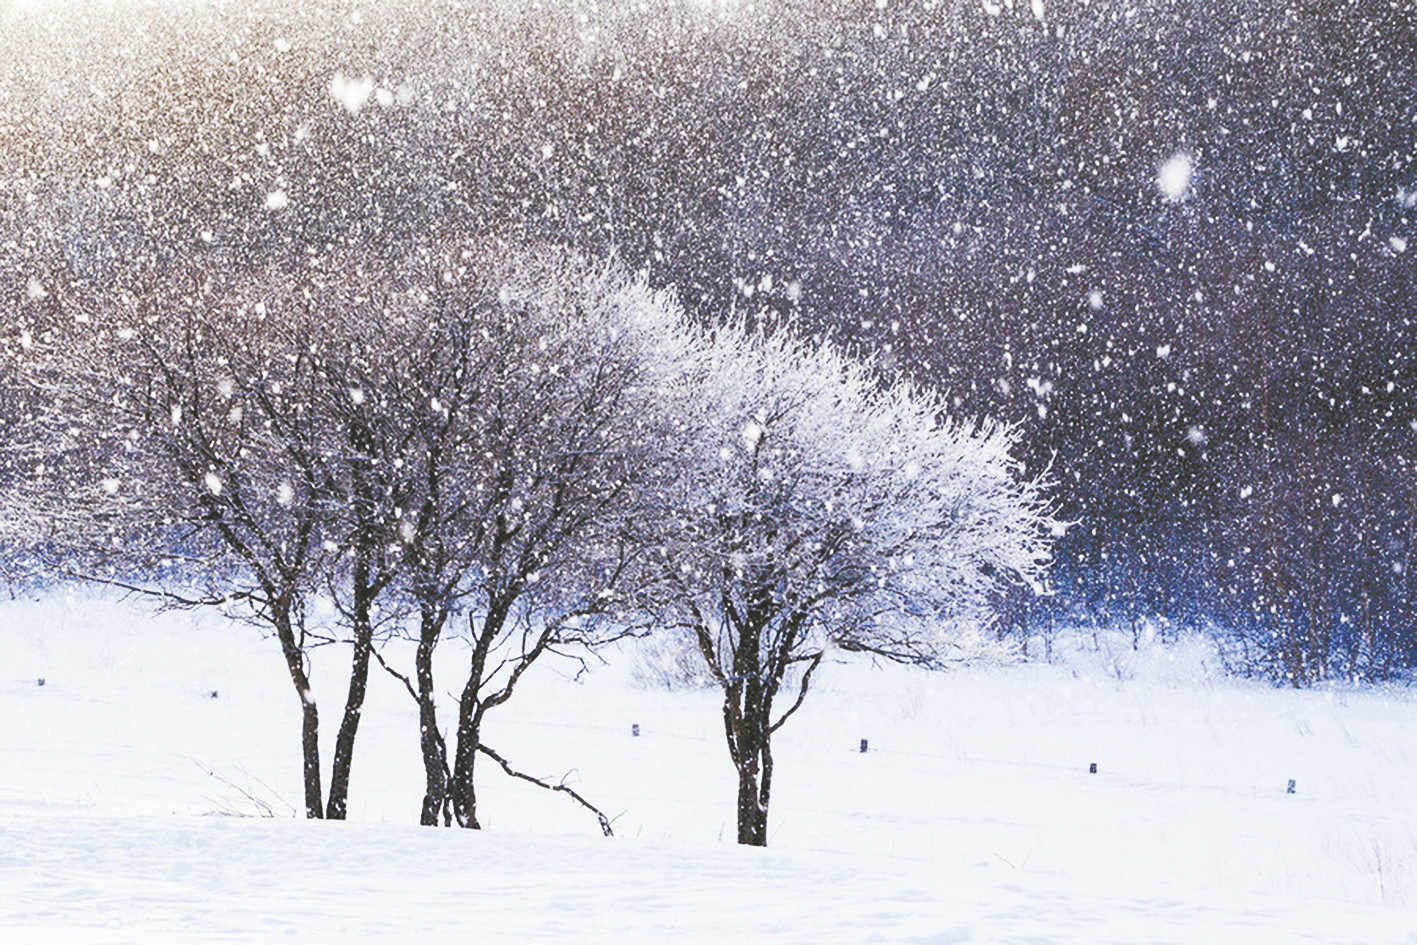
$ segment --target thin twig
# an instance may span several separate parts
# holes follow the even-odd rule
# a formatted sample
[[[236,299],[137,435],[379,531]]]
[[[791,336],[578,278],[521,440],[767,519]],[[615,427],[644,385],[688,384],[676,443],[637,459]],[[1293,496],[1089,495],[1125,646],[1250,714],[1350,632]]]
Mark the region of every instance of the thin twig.
[[[174,591],[144,587],[113,578],[82,572],[67,570],[66,574],[78,580],[111,586],[132,594],[154,597],[166,602],[175,608],[190,609],[218,606],[250,598],[253,595],[243,592],[235,592],[225,595],[194,598],[186,597]]]
[[[240,786],[225,776],[217,773],[195,759],[189,759],[211,777],[244,796],[248,802],[260,812],[263,817],[274,818],[278,816],[269,802],[253,793],[250,789]],[[250,773],[243,770],[242,772],[248,780],[253,780],[268,792],[273,798],[290,811],[289,816],[295,816],[296,810],[265,782],[258,778],[253,778]]]

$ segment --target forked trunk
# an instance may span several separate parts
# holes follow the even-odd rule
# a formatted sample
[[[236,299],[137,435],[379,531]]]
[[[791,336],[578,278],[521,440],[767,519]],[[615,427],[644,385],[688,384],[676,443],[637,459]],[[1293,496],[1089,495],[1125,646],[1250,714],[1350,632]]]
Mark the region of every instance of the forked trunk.
[[[754,679],[748,679],[747,685],[731,686],[725,700],[724,713],[730,751],[738,776],[737,815],[737,842],[744,845],[767,846],[767,821],[771,789],[772,765],[769,724],[771,708],[771,692]]]

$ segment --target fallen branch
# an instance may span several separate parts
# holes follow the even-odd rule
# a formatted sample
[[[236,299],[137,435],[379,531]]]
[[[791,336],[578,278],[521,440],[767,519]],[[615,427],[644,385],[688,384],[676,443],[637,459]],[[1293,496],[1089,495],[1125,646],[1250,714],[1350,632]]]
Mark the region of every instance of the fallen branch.
[[[610,821],[603,812],[590,803],[576,791],[564,783],[552,784],[524,773],[514,770],[505,759],[486,745],[479,744],[476,749],[485,754],[498,763],[509,776],[527,781],[548,790],[566,793],[596,815],[604,836],[612,838],[613,834]]]

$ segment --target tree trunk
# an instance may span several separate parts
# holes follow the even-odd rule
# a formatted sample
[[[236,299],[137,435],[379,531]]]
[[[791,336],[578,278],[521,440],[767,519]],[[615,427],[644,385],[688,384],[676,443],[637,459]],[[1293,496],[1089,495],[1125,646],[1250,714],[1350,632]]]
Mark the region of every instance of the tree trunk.
[[[295,641],[289,606],[282,606],[282,602],[276,600],[272,605],[272,622],[281,645],[290,677],[301,703],[302,715],[302,746],[305,813],[308,819],[319,819],[323,817],[323,797],[319,751],[319,723],[317,706],[304,665],[303,652]]]
[[[469,829],[481,829],[476,816],[476,799],[474,785],[475,760],[480,739],[481,712],[476,708],[476,686],[469,680],[460,709],[455,761],[450,789],[454,820],[458,826]]]
[[[454,821],[458,826],[469,829],[481,829],[476,814],[476,799],[474,785],[475,761],[480,740],[480,726],[485,709],[478,700],[491,644],[501,626],[506,612],[494,607],[489,610],[479,634],[473,624],[474,617],[468,616],[476,643],[473,650],[468,679],[459,702],[457,740],[452,780],[449,790],[452,802]]]
[[[756,673],[741,673],[725,693],[724,713],[730,754],[738,774],[737,821],[737,842],[744,845],[767,846],[766,828],[770,793],[771,764],[769,722],[771,695]],[[738,661],[737,666],[740,670],[757,667],[756,650],[753,654]]]
[[[772,769],[769,736],[764,732],[760,737],[758,751],[738,769],[739,781],[737,808],[737,842],[744,845],[767,846],[767,822],[770,796]]]
[[[322,819],[322,780],[319,751],[319,725],[318,712],[313,693],[307,681],[303,686],[297,683],[302,705],[302,748],[305,803],[307,819]]]
[[[366,621],[359,621],[356,625],[350,684],[342,721],[337,737],[331,775],[331,784],[326,812],[326,819],[344,820],[347,814],[347,804],[353,749],[362,712],[362,706],[366,695],[369,665],[372,652],[372,632]]]
[[[420,642],[416,652],[415,663],[420,721],[420,744],[425,770],[426,785],[420,821],[423,826],[438,826],[440,814],[445,826],[452,824],[449,803],[446,746],[438,727],[432,670],[432,657],[442,622],[426,610],[422,616]]]
[[[354,531],[353,566],[351,577],[352,617],[354,648],[349,688],[342,720],[336,741],[326,819],[345,819],[353,751],[367,689],[368,673],[372,649],[372,612],[378,588],[375,582],[375,566],[378,559],[379,529],[369,456],[374,448],[372,436],[362,423],[355,423],[350,430],[350,446],[355,451],[351,466],[351,490]]]
[[[745,845],[767,846],[766,828],[767,811],[758,804],[758,786],[754,777],[750,772],[739,770],[737,843]]]

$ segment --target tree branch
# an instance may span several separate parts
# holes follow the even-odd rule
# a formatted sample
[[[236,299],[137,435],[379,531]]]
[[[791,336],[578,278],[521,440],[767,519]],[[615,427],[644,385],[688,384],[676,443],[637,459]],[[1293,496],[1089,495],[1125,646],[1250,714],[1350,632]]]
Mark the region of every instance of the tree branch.
[[[566,793],[583,806],[595,814],[605,837],[612,837],[613,833],[610,822],[607,816],[563,781],[557,784],[552,784],[511,768],[508,762],[492,749],[484,744],[478,744],[477,750],[485,754],[498,763],[509,776],[527,781],[548,790]]]
[[[382,667],[391,675],[402,682],[405,686],[410,695],[414,698],[415,702],[419,702],[419,695],[409,678],[395,669],[388,664],[377,647],[370,647],[375,658]]]
[[[821,650],[812,658],[801,680],[797,696],[794,702],[778,720],[770,725],[767,731],[769,736],[782,726],[802,705],[809,688],[811,678],[815,670],[821,663],[825,654],[825,650]]]

